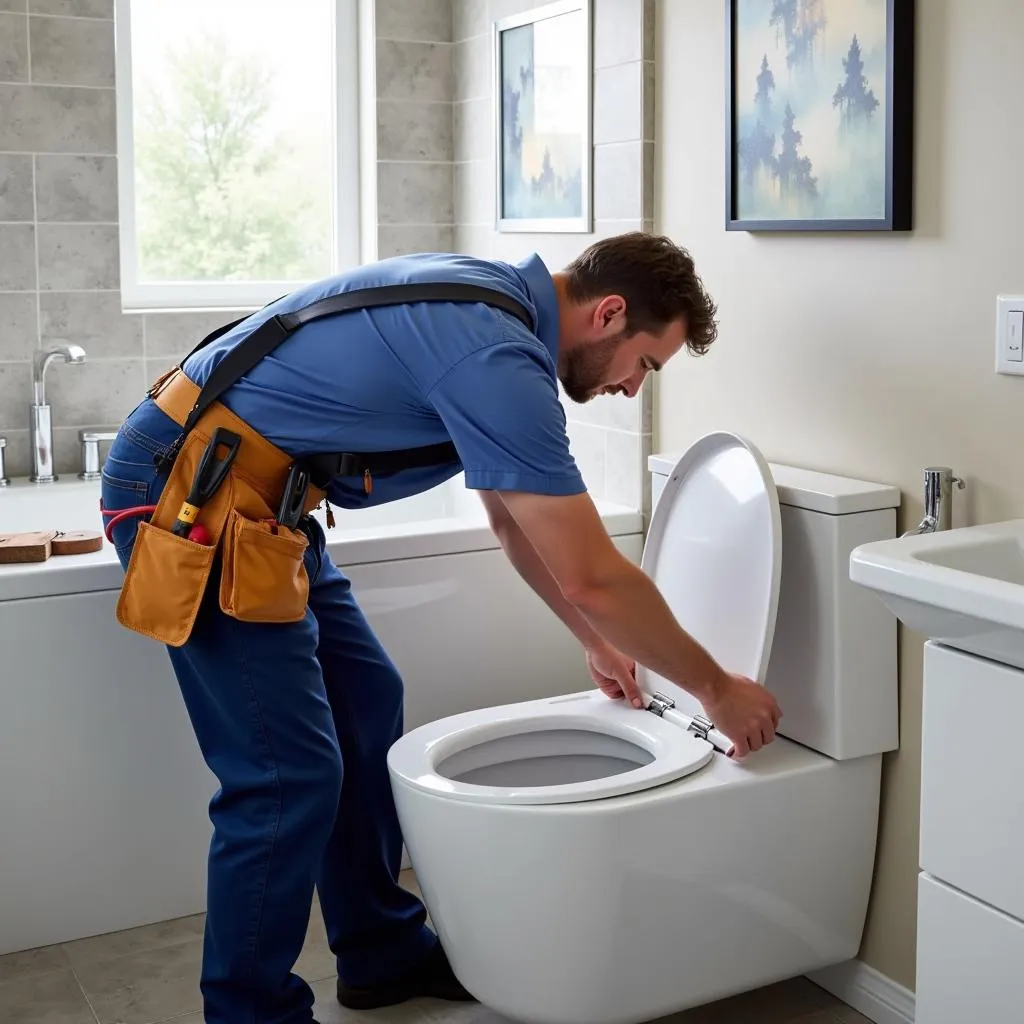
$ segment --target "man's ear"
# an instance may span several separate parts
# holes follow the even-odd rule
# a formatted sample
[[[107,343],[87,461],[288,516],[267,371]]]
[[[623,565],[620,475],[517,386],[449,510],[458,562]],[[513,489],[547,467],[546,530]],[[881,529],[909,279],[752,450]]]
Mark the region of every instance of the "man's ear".
[[[616,333],[624,327],[626,304],[624,299],[618,295],[609,295],[600,300],[594,310],[594,327],[601,331],[608,331],[612,326],[616,325],[612,333]]]

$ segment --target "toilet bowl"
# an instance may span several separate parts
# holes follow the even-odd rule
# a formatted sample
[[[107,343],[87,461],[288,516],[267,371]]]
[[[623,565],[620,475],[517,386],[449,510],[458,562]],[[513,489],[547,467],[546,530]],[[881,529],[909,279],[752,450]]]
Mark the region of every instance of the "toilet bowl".
[[[893,488],[768,464],[752,444],[733,434],[716,431],[679,456],[653,461],[655,507],[642,560],[679,622],[727,668],[770,686],[785,713],[776,742],[740,761],[727,756],[728,744],[688,692],[638,665],[647,707],[641,711],[592,689],[530,701],[466,712],[412,729],[390,749],[388,764],[406,845],[429,911],[459,980],[486,1006],[523,1024],[635,1024],[853,958],[859,948],[870,890],[877,830],[881,753],[897,747],[895,626],[847,580],[848,553],[866,537],[894,536],[898,492]]]

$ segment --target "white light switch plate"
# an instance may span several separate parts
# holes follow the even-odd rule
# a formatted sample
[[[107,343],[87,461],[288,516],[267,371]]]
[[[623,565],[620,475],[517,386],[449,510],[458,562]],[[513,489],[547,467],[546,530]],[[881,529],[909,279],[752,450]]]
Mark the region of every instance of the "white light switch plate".
[[[997,299],[996,338],[996,372],[1003,374],[1024,375],[1024,296],[999,295]]]

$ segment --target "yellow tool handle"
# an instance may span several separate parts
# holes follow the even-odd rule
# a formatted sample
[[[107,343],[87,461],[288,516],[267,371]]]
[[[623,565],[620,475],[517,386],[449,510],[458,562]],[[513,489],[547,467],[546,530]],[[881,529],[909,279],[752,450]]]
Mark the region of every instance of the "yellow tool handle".
[[[184,500],[177,515],[177,520],[172,528],[172,532],[178,535],[186,535],[189,530],[196,520],[200,511],[200,507]]]

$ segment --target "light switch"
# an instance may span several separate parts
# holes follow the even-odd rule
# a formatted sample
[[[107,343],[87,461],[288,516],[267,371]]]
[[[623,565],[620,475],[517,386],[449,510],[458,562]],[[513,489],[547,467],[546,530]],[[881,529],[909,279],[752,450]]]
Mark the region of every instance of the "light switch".
[[[1024,295],[998,295],[997,300],[996,337],[996,373],[1024,376]]]
[[[1024,350],[1022,350],[1022,333],[1024,333],[1024,310],[1010,310],[1007,315],[1006,338],[1006,358],[1011,361],[1020,362],[1024,357]]]

